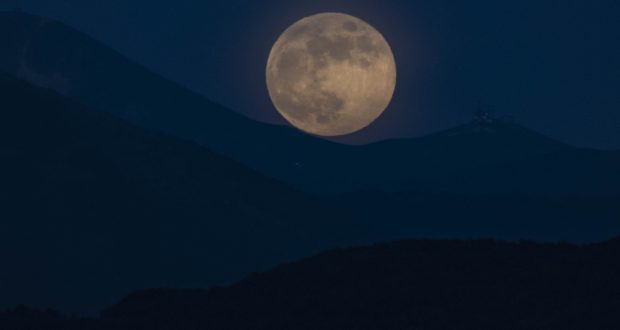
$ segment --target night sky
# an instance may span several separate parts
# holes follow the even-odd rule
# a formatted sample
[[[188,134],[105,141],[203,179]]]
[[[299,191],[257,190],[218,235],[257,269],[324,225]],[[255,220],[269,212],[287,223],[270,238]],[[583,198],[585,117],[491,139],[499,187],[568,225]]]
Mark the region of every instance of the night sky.
[[[620,3],[616,0],[521,1],[403,0],[380,1],[364,0],[261,1],[239,0],[205,1],[118,0],[98,1],[74,0],[1,0],[0,9],[19,7],[29,12],[57,19],[97,38],[129,57],[157,72],[235,110],[262,121],[285,124],[270,103],[264,81],[265,64],[272,44],[283,30],[300,18],[321,12],[344,12],[361,18],[381,31],[392,47],[396,58],[399,76],[394,100],[386,113],[369,128],[339,141],[353,143],[363,143],[386,138],[419,136],[463,123],[471,118],[478,105],[494,108],[498,115],[508,116],[530,127],[574,145],[620,149]]]

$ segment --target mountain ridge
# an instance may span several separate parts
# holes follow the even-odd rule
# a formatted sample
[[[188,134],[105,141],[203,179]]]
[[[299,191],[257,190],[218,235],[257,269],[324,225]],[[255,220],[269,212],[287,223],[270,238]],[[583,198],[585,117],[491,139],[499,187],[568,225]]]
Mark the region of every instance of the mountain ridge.
[[[500,163],[564,149],[567,145],[540,136],[539,143],[527,142],[528,134],[507,130],[508,135],[497,134],[494,138],[507,137],[505,148],[500,141],[479,145],[475,138],[469,143],[462,138],[451,140],[436,134],[418,139],[385,141],[365,146],[351,146],[338,144],[304,134],[292,128],[265,124],[248,119],[183,88],[135,63],[99,42],[61,23],[22,13],[0,12],[0,43],[7,45],[4,55],[0,54],[0,69],[34,82],[44,77],[43,82],[62,80],[70,82],[75,89],[65,88],[65,95],[93,108],[113,113],[136,124],[196,142],[239,161],[268,175],[314,192],[339,192],[356,190],[362,187],[380,187],[388,189],[404,189],[403,182],[414,182],[421,178],[438,177],[467,168]],[[442,151],[445,145],[451,151],[469,152],[474,155],[460,155]],[[527,139],[521,144],[515,144],[517,137],[509,137],[513,132]],[[375,166],[368,165],[374,159],[383,159]],[[240,138],[239,130],[252,139]]]

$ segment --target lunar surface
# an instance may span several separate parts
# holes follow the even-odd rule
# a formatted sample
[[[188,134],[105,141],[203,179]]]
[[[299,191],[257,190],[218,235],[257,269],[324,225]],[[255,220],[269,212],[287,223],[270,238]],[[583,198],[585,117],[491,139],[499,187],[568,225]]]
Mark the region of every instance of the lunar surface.
[[[394,57],[390,46],[379,32],[367,23],[353,16],[337,13],[324,13],[305,18],[292,25],[282,34],[272,48],[267,65],[266,78],[270,96],[276,108],[286,120],[299,129],[312,134],[323,136],[336,136],[349,134],[365,128],[379,117],[388,106],[392,98],[396,83],[396,67]]]

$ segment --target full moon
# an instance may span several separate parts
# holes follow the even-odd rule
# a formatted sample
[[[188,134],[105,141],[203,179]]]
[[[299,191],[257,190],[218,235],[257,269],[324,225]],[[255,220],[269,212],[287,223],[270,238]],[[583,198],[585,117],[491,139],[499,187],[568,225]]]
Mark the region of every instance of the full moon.
[[[368,126],[383,113],[391,101],[396,83],[396,65],[392,51],[388,43],[378,31],[367,23],[355,17],[339,13],[323,13],[302,19],[285,30],[271,49],[266,71],[267,88],[275,107],[282,116],[295,127],[308,133],[323,136],[335,136],[346,135],[360,130]]]

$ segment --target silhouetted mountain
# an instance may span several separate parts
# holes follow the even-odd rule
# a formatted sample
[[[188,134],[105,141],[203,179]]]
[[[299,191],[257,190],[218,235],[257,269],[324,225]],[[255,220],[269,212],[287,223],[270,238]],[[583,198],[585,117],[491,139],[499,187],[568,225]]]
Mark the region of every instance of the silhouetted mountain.
[[[418,190],[451,173],[519,161],[543,154],[549,154],[569,149],[563,144],[526,129],[519,125],[503,121],[475,121],[463,126],[424,138],[384,142],[366,146],[349,146],[332,143],[303,134],[293,129],[259,123],[240,116],[145,69],[98,42],[58,22],[17,12],[2,12],[0,16],[0,44],[3,48],[0,58],[0,68],[37,84],[53,88],[70,97],[95,108],[112,113],[135,123],[203,144],[267,174],[305,188],[321,192],[354,190],[363,187]]]
[[[357,226],[347,215],[297,191],[193,144],[131,126],[105,113],[89,111],[80,105],[67,101],[51,90],[40,89],[0,73],[0,305],[23,303],[81,310],[93,310],[136,288],[158,286],[202,286],[228,282],[247,273],[339,243],[358,234]]]
[[[506,239],[566,240],[574,242],[591,242],[605,240],[620,233],[620,152],[574,149],[570,148],[563,151],[546,154],[525,159],[449,173],[442,177],[423,179],[408,183],[410,188],[396,191],[364,190],[332,197],[329,201],[341,207],[347,207],[372,229],[374,239],[433,238],[471,238],[490,237]]]
[[[364,226],[371,229],[373,241],[380,241],[412,238],[473,239],[487,237],[510,240],[523,239],[550,241],[566,241],[584,243],[598,242],[620,234],[620,195],[598,196],[576,195],[557,195],[510,193],[480,194],[460,193],[429,193],[362,191],[331,198],[328,202],[336,206],[348,208]]]
[[[302,261],[281,266],[266,273],[256,274],[230,287],[207,290],[150,290],[134,293],[118,304],[106,309],[98,319],[73,319],[51,312],[37,312],[23,307],[0,314],[0,326],[4,329],[97,329],[101,330],[228,329],[458,329],[598,330],[617,329],[620,325],[620,281],[620,265],[617,261],[620,245],[618,240],[593,245],[541,244],[531,242],[511,243],[488,240],[472,241],[404,241],[361,248],[335,250]]]
[[[427,184],[429,190],[485,194],[498,193],[516,193],[536,195],[616,196],[620,196],[620,152],[583,149],[570,149],[565,151],[541,155],[521,160],[490,166],[476,168],[454,173],[450,173]],[[414,185],[418,188],[425,186],[420,182]]]
[[[589,197],[585,196],[471,195],[439,193],[391,193],[370,191],[318,199],[306,196],[195,145],[131,126],[105,113],[87,111],[84,107],[63,99],[52,91],[34,87],[5,75],[0,75],[0,91],[3,119],[0,123],[0,218],[0,253],[5,271],[0,272],[0,305],[24,303],[90,312],[127,291],[142,287],[174,287],[203,286],[227,282],[249,272],[334,245],[409,237],[474,237],[532,238],[556,240],[595,241],[620,233],[620,206],[616,195]]]

